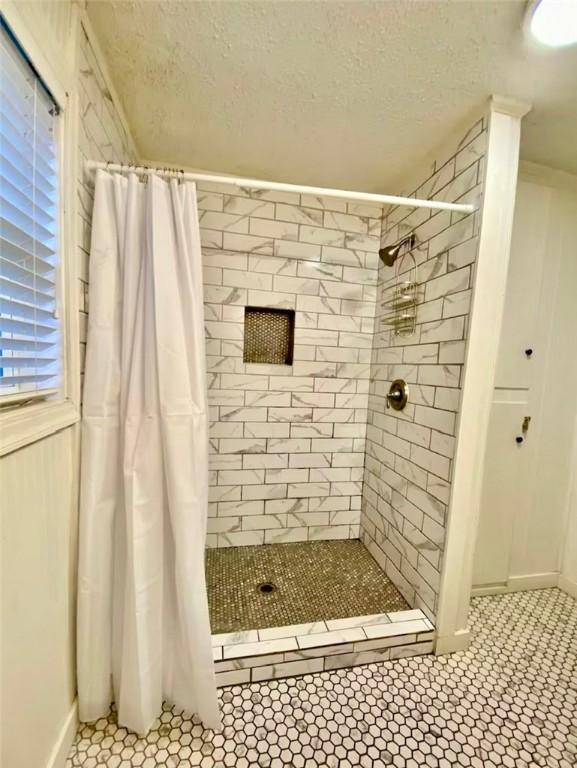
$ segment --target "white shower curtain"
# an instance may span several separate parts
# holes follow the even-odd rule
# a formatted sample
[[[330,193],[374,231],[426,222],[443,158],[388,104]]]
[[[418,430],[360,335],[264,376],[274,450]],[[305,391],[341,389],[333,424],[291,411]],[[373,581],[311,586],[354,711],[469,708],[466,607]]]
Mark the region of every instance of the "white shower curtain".
[[[163,699],[201,717],[206,726],[216,728],[220,723],[216,692],[204,568],[208,486],[208,423],[205,374],[201,260],[195,185],[151,177],[144,184],[133,174],[127,178],[99,170],[96,180],[90,266],[89,322],[83,406],[78,615],[78,690],[81,721],[93,721],[107,714],[112,700],[117,704],[119,723],[143,735],[160,713]]]

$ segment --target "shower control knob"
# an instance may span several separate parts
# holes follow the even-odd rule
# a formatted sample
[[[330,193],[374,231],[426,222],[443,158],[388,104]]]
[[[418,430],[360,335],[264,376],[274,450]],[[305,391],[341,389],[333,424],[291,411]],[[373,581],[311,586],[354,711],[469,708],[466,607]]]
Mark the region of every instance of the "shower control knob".
[[[517,436],[515,439],[516,443],[519,444],[523,443],[524,439],[522,436]]]
[[[531,357],[533,353],[533,349],[531,348],[527,348],[529,349],[525,349],[525,354],[528,358]]]
[[[386,396],[386,404],[387,408],[391,407],[396,410],[402,410],[405,406],[408,400],[409,388],[406,382],[402,379],[398,379],[393,381]]]

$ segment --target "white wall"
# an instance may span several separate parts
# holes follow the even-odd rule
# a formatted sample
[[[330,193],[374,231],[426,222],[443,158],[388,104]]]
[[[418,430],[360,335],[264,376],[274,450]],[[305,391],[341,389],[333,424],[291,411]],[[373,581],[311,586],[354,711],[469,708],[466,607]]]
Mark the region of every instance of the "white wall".
[[[78,427],[74,425],[4,456],[0,461],[1,561],[2,600],[1,605],[0,765],[10,768],[61,768],[75,728],[75,605],[78,474]],[[47,69],[52,68],[69,93],[77,90],[78,124],[73,136],[78,145],[80,163],[86,157],[124,163],[134,157],[131,141],[120,118],[96,52],[70,3],[50,3],[2,4],[8,20],[14,24],[23,44],[35,44]],[[80,314],[77,319],[80,339],[84,339],[91,201],[91,183],[80,166],[66,168],[73,179],[78,179],[76,209],[68,212],[76,221],[69,255],[76,261],[73,272],[79,278]],[[79,369],[70,373],[77,380]]]
[[[493,408],[492,444],[485,466],[486,470],[475,566],[475,585],[484,592],[555,584],[564,559],[570,570],[577,557],[571,558],[571,534],[575,536],[575,512],[569,512],[571,475],[576,463],[573,445],[574,425],[577,412],[577,307],[574,296],[577,277],[577,177],[524,162],[520,167],[513,243]],[[529,430],[521,447],[513,443],[525,415],[532,417]],[[528,359],[522,351],[533,347],[533,355]],[[569,554],[564,555],[566,541]]]
[[[543,361],[535,406],[535,430],[531,436],[536,446],[529,471],[531,488],[527,508],[519,506],[513,528],[513,546],[511,556],[511,577],[560,571],[565,535],[565,518],[570,488],[574,423],[577,412],[577,344],[575,338],[577,326],[577,303],[574,296],[577,283],[577,178],[529,165],[521,167],[520,178],[552,189],[551,203],[540,300],[535,310],[539,319],[536,343],[542,347]]]
[[[72,427],[4,457],[0,462],[0,486],[2,490],[2,647],[1,651],[2,699],[2,764],[9,768],[42,768],[48,764],[49,757],[62,729],[65,725],[75,698],[73,581],[76,555],[76,428]]]

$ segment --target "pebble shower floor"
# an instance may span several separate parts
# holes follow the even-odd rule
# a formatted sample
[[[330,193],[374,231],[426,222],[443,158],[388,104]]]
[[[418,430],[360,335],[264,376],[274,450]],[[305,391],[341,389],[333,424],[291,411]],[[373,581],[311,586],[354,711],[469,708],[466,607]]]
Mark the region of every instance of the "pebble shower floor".
[[[220,689],[224,726],[222,733],[211,732],[174,709],[166,708],[146,739],[139,739],[117,725],[113,714],[93,725],[81,725],[66,768],[188,768],[257,767],[337,768],[394,766],[398,768],[468,766],[475,768],[534,768],[574,768],[577,764],[577,602],[557,589],[544,590],[473,599],[471,615],[472,643],[468,651],[444,657],[423,656],[282,680]]]

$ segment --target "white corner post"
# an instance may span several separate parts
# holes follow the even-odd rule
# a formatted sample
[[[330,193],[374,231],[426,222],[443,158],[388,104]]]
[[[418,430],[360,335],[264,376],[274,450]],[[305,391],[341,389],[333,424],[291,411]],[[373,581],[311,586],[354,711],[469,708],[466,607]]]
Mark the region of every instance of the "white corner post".
[[[442,654],[464,649],[469,645],[468,617],[472,583],[472,571],[480,509],[484,460],[505,296],[515,203],[519,155],[521,119],[530,109],[529,105],[494,96],[491,100],[484,197],[482,207],[473,301],[470,319],[469,336],[461,397],[460,414],[450,502],[436,627],[437,631],[436,654]]]

